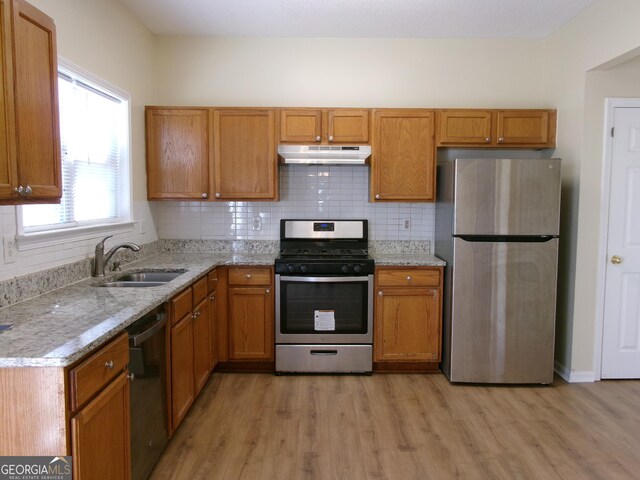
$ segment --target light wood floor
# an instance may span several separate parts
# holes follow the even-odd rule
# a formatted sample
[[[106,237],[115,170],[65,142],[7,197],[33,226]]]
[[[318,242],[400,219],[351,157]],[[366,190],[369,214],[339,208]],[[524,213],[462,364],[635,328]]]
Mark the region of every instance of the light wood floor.
[[[376,374],[368,376],[276,376],[269,374],[216,374],[212,377],[155,468],[151,479],[295,480],[300,479],[384,479],[395,480],[424,479],[640,479],[640,381],[605,381],[593,384],[568,384],[557,378],[552,387],[520,387],[451,385],[442,374]]]

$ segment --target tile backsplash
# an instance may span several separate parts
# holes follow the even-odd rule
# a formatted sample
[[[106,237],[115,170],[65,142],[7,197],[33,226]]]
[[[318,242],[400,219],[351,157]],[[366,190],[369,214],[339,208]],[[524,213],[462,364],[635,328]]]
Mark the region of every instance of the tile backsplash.
[[[435,210],[433,203],[369,203],[368,198],[369,166],[325,166],[291,165],[280,167],[280,201],[276,202],[153,202],[152,208],[157,225],[159,238],[167,239],[240,240],[277,240],[279,236],[279,221],[283,218],[363,218],[369,220],[369,236],[371,240],[418,240],[434,242]]]

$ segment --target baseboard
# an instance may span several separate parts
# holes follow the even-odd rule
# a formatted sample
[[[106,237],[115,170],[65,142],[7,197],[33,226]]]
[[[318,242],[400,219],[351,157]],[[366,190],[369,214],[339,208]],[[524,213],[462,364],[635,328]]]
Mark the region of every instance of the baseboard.
[[[555,360],[554,369],[556,374],[557,374],[569,383],[591,383],[595,382],[595,375],[593,371],[574,371],[568,368],[563,364]]]

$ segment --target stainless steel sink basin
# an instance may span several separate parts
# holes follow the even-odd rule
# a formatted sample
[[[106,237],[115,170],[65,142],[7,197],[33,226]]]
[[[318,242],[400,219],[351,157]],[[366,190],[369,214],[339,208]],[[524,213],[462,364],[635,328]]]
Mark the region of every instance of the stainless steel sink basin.
[[[161,286],[176,278],[187,271],[185,270],[175,270],[171,271],[144,271],[128,273],[115,278],[114,280],[107,282],[98,286],[105,287],[138,287],[136,288]]]
[[[170,281],[181,275],[184,271],[144,271],[142,272],[131,273],[117,277],[113,282],[156,282],[165,283]]]

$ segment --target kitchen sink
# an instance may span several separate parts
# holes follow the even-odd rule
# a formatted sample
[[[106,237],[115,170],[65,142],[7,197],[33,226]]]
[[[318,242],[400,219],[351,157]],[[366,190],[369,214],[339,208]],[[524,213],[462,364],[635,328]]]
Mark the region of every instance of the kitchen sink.
[[[144,271],[134,272],[118,276],[113,280],[100,285],[100,287],[138,287],[136,288],[161,286],[176,278],[187,271],[185,270],[179,270],[163,271],[159,270],[157,271]]]

